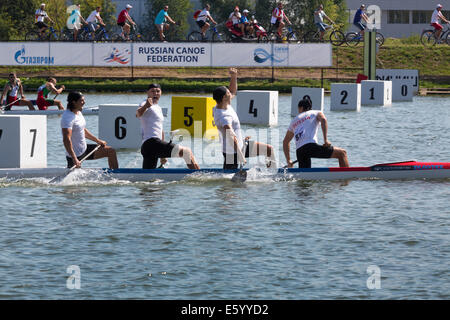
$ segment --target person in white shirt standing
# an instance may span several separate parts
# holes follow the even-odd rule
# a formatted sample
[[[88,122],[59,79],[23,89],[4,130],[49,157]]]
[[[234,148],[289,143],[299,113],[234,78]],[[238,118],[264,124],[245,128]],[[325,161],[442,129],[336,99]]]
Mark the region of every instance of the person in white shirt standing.
[[[241,13],[239,12],[239,8],[237,5],[234,10],[230,15],[228,19],[229,22],[230,20],[233,24],[233,28],[237,30],[238,31],[242,32],[242,35],[246,34],[245,33],[244,26],[245,25],[241,23]]]
[[[273,148],[271,145],[253,141],[249,141],[250,137],[243,138],[239,119],[235,111],[231,105],[231,100],[236,95],[237,89],[237,69],[230,67],[230,84],[229,89],[223,86],[216,88],[213,92],[213,98],[217,104],[213,109],[213,114],[214,122],[219,132],[219,135],[222,142],[222,150],[224,158],[224,162],[223,169],[227,170],[232,169],[237,169],[239,164],[246,164],[246,158],[262,155],[266,155],[267,168],[276,168],[276,161]]]
[[[295,136],[297,162],[299,163],[299,168],[311,168],[311,158],[335,158],[339,159],[339,167],[349,167],[346,150],[332,146],[327,139],[327,133],[328,127],[327,120],[323,113],[317,110],[312,110],[311,100],[307,99],[303,99],[298,104],[298,109],[299,113],[291,122],[287,132],[283,141],[283,149],[286,159],[288,168],[292,168],[294,163],[290,160],[290,142]],[[317,135],[319,123],[321,125],[324,141],[322,146],[318,144]]]
[[[196,22],[199,27],[200,27],[203,38],[207,37],[206,36],[206,31],[209,29],[210,25],[207,21],[209,19],[212,23],[217,24],[211,16],[209,11],[210,9],[210,5],[208,4],[206,4],[204,9],[201,11],[197,17]]]
[[[95,39],[95,32],[98,28],[99,27],[98,24],[103,25],[101,26],[105,27],[105,25],[100,15],[101,7],[99,6],[93,11],[92,11],[86,20],[86,21],[88,24],[89,31],[91,32],[91,36],[94,41]]]
[[[142,140],[141,153],[143,157],[143,169],[155,169],[159,158],[162,165],[166,163],[168,157],[182,157],[185,161],[189,169],[200,169],[190,148],[184,147],[174,144],[171,142],[165,142],[164,137],[163,124],[164,118],[162,110],[158,103],[162,93],[161,88],[159,84],[150,84],[147,93],[147,99],[141,103],[136,113],[136,117],[140,119],[142,130]]]
[[[47,23],[46,25],[45,23],[45,19],[47,19],[53,23],[55,22],[48,16],[48,15],[45,10],[45,3],[40,4],[40,8],[36,10],[35,15],[35,24],[39,29],[39,33],[40,37],[43,37],[45,31],[48,27]]]
[[[101,140],[94,136],[86,127],[86,122],[82,112],[85,101],[84,96],[79,92],[72,91],[68,95],[67,99],[68,103],[67,108],[64,112],[61,119],[61,124],[64,146],[66,150],[67,167],[70,168],[74,166],[81,168],[81,160],[93,150],[94,150],[97,145],[101,145],[101,147],[85,160],[92,160],[107,157],[108,159],[109,168],[114,169],[119,167],[116,153],[114,149],[108,146],[106,141]],[[95,144],[86,144],[86,138],[97,143]]]
[[[440,4],[438,4],[432,15],[431,21],[431,25],[435,28],[435,35],[436,39],[439,43],[440,39],[440,37],[443,29],[442,25],[439,24],[440,20],[442,20],[447,23],[450,23],[450,21],[446,19],[443,15],[441,11],[443,6]]]

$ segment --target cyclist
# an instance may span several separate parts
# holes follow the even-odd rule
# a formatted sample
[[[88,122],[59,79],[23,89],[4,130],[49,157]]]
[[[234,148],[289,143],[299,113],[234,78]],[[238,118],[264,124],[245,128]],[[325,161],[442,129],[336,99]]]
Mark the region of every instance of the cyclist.
[[[245,29],[245,32],[251,37],[253,37],[253,33],[254,29],[252,24],[248,18],[248,13],[250,12],[246,9],[244,9],[243,12],[242,16],[240,20],[241,24],[243,24]]]
[[[431,21],[431,25],[435,28],[435,38],[439,41],[443,29],[442,25],[439,24],[439,20],[442,20],[447,23],[450,23],[450,21],[446,19],[443,15],[441,11],[443,6],[440,4],[438,4],[432,15]]]
[[[204,9],[198,14],[196,21],[197,25],[200,27],[203,38],[207,37],[206,36],[206,31],[209,29],[210,25],[207,21],[209,19],[212,23],[217,24],[211,16],[209,11],[210,9],[210,5],[206,4]]]
[[[23,93],[23,89],[21,81],[16,75],[15,73],[10,73],[8,79],[9,77],[9,82],[7,82],[1,95],[0,99],[0,103],[2,103],[5,96],[6,96],[6,103],[7,107],[5,109],[6,111],[10,110],[13,105],[17,105],[22,106],[27,105],[29,110],[35,110],[33,103],[29,100],[25,99],[25,97]],[[21,99],[18,99],[19,92],[21,96]]]
[[[117,25],[118,25],[122,28],[122,32],[120,36],[126,40],[130,40],[129,36],[130,32],[130,26],[127,22],[127,21],[131,23],[131,24],[135,26],[136,24],[131,18],[129,14],[130,9],[133,7],[129,4],[127,4],[125,9],[120,12],[117,21]]]
[[[101,7],[99,6],[93,11],[92,11],[86,20],[86,21],[88,24],[88,28],[91,33],[92,40],[93,39],[95,39],[95,31],[99,28],[98,24],[99,24],[104,27],[105,27],[105,25],[100,15]]]
[[[367,26],[363,24],[361,20],[363,20],[367,23],[369,23],[369,19],[365,12],[365,6],[366,5],[362,4],[355,14],[353,24],[360,29],[360,33],[362,37],[364,35],[364,31],[366,27]]]
[[[169,24],[165,21],[168,20],[171,24],[176,24],[176,22],[169,16],[167,12],[169,8],[167,4],[157,15],[155,19],[155,24],[156,28],[158,31],[160,39],[163,42],[167,41],[165,40],[164,31],[167,31],[169,28]]]
[[[314,13],[314,23],[319,27],[320,31],[320,41],[323,41],[323,37],[326,30],[327,29],[331,27],[323,22],[324,17],[326,19],[332,24],[334,24],[334,23],[326,14],[323,10],[323,4],[320,4],[316,11]]]
[[[241,23],[241,13],[239,12],[239,8],[237,5],[234,9],[234,10],[230,15],[228,19],[229,22],[230,20],[233,24],[233,28],[237,31],[240,31],[244,36],[244,30],[245,32],[244,26],[245,25]]]
[[[277,6],[272,12],[271,23],[272,29],[277,29],[277,32],[280,38],[282,37],[282,31],[285,26],[285,23],[283,22],[284,18],[288,23],[290,25],[292,24],[291,23],[285,14],[283,8],[283,4],[282,2],[278,2]]]
[[[73,40],[77,42],[77,38],[78,32],[81,27],[80,19],[84,24],[88,24],[87,23],[81,15],[80,10],[80,4],[76,4],[77,9],[73,10],[67,21],[67,26],[69,29],[73,29]]]
[[[35,15],[35,24],[39,29],[39,36],[42,37],[43,37],[44,33],[48,27],[47,23],[46,25],[45,22],[45,18],[46,18],[53,23],[55,22],[48,16],[48,15],[45,10],[45,3],[40,4],[40,8],[36,10]]]

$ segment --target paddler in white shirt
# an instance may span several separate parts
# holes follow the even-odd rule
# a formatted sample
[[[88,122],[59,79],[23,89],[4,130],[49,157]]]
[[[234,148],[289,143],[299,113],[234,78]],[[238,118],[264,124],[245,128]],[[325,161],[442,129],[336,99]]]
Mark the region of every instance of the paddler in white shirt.
[[[159,84],[150,84],[147,93],[147,99],[141,103],[136,113],[136,117],[140,119],[143,137],[141,149],[141,153],[143,157],[143,169],[155,169],[157,164],[159,158],[162,165],[166,163],[168,157],[182,157],[185,161],[189,169],[200,169],[190,148],[185,147],[164,141],[163,123],[164,119],[162,110],[158,103],[162,93],[161,88]]]
[[[333,147],[327,138],[328,125],[327,120],[323,113],[317,110],[312,110],[312,105],[311,100],[307,99],[299,100],[298,107],[299,114],[292,120],[284,138],[283,145],[283,149],[289,169],[293,167],[293,163],[290,158],[290,141],[295,137],[297,160],[300,168],[311,168],[311,158],[338,158],[340,167],[349,167],[346,150],[337,147]],[[323,135],[324,145],[318,145],[317,134],[319,125],[321,126]]]
[[[218,103],[213,109],[213,115],[215,124],[218,129],[222,144],[222,150],[224,158],[223,170],[237,169],[239,164],[246,164],[246,158],[262,155],[266,155],[266,164],[268,168],[276,168],[276,161],[273,148],[271,145],[250,140],[250,136],[243,139],[241,129],[239,118],[231,105],[231,101],[237,93],[237,69],[230,67],[230,84],[229,89],[224,86],[216,88],[213,92],[213,99]]]

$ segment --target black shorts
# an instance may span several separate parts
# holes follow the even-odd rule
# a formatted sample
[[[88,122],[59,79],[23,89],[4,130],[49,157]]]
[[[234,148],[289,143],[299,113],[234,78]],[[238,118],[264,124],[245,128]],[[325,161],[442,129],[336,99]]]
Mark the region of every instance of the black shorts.
[[[89,153],[97,147],[97,144],[87,144],[87,148],[85,152],[82,155],[78,156],[77,155],[77,159],[80,161],[82,159]],[[67,164],[67,168],[71,168],[75,165],[72,158],[66,156]],[[95,152],[92,154],[87,158],[84,160],[94,160],[94,158]]]
[[[143,169],[155,169],[159,158],[168,158],[172,157],[172,151],[176,145],[174,143],[162,141],[162,140],[158,138],[150,138],[143,143],[141,147],[141,153],[144,159],[143,162]]]
[[[229,154],[223,153],[224,158],[224,162],[223,169],[225,170],[229,170],[238,169],[239,164],[238,163],[238,158],[237,153],[231,154]],[[249,158],[249,147],[248,142],[245,142],[246,145],[244,154],[245,158]],[[231,160],[234,162],[230,163],[230,161]],[[228,161],[226,160],[229,159]]]
[[[278,29],[278,28],[280,24],[280,20],[277,20],[273,25],[272,23],[273,29]]]
[[[48,25],[41,21],[37,22],[34,24],[40,29],[45,28],[43,27],[47,28],[48,26]]]
[[[331,146],[327,147],[319,145],[315,143],[310,143],[304,145],[296,150],[297,160],[298,160],[299,168],[311,168],[311,158],[331,158],[334,148]]]
[[[117,25],[120,25],[118,26],[123,27],[125,24],[125,22],[120,22],[122,23],[117,23]]]
[[[201,20],[200,21],[196,21],[197,25],[201,28],[203,28],[203,26],[207,23],[205,21]]]

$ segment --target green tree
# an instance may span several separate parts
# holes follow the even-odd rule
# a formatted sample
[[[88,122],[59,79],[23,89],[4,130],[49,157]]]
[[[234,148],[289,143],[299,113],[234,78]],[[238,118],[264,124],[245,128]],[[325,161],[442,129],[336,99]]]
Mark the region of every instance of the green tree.
[[[116,4],[110,0],[73,0],[73,4],[80,4],[81,11],[81,15],[82,15],[84,19],[87,19],[91,12],[95,10],[99,5],[101,8],[100,15],[103,21],[107,26],[112,27],[116,27]],[[68,17],[68,14],[65,16]]]
[[[146,23],[143,27],[146,33],[153,34],[157,33],[154,21],[157,15],[163,8],[166,4],[169,8],[168,13],[171,18],[178,24],[175,26],[171,25],[166,35],[168,38],[181,39],[185,39],[189,29],[188,18],[193,16],[193,8],[190,0],[147,0],[147,6],[146,4],[147,11],[145,15],[146,17]]]
[[[39,5],[37,0],[19,0],[15,1],[0,1],[0,18],[2,22],[2,26],[0,29],[0,34],[1,40],[23,40],[26,33],[34,28],[34,14]]]

